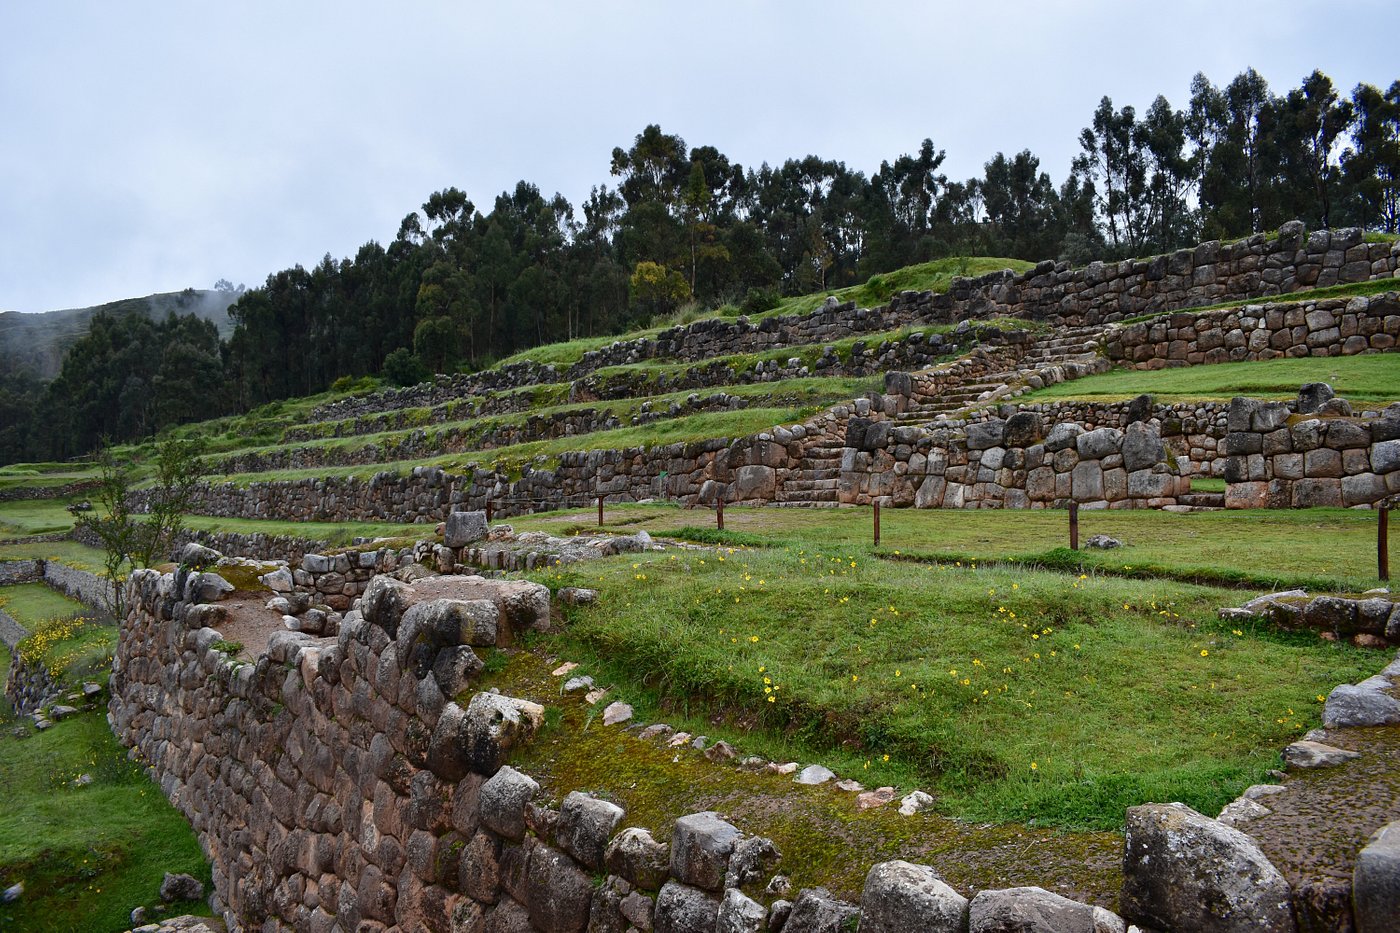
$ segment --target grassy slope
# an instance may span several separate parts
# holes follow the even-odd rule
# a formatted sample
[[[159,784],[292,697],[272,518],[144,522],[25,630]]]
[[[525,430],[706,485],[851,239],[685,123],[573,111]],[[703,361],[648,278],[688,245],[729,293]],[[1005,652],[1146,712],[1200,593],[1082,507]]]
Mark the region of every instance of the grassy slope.
[[[1296,397],[1299,387],[1308,382],[1328,382],[1338,394],[1354,402],[1386,403],[1400,399],[1400,352],[1339,357],[1312,357],[1245,362],[1145,371],[1121,369],[1047,387],[1023,396],[1021,402],[1064,399],[1118,400],[1149,392],[1163,401],[1180,400],[1228,399],[1236,395],[1283,399]]]
[[[32,631],[38,624],[51,619],[81,614],[87,611],[84,605],[40,583],[31,583],[0,587],[0,606],[18,622]]]
[[[73,541],[59,541],[55,542],[40,542],[0,545],[0,560],[31,559],[35,558],[54,559],[71,567],[100,575],[104,572],[104,554],[100,549],[89,547]]]
[[[1303,582],[1344,591],[1358,591],[1377,586],[1375,555],[1376,516],[1370,511],[1313,509],[1228,511],[1179,515],[1155,511],[1080,511],[1081,538],[1102,532],[1122,540],[1125,547],[1109,551],[1079,551],[1074,557],[1087,567],[1134,574],[1148,568],[1174,575],[1224,580],[1234,576],[1260,589]],[[1067,513],[1062,510],[1011,511],[886,509],[882,513],[882,550],[892,556],[918,554],[948,555],[948,560],[1056,557],[1056,551],[1067,544]],[[873,526],[870,509],[725,509],[726,532],[750,533],[781,544],[797,539],[820,540],[834,547],[868,547]],[[713,529],[715,519],[712,510],[688,510],[668,505],[609,505],[605,516],[611,531],[643,529],[655,534],[692,526]],[[545,530],[559,535],[594,527],[597,518],[590,509],[512,518],[516,530]]]
[[[14,500],[0,502],[0,537],[38,535],[67,531],[73,527],[75,517],[65,509],[71,500]]]
[[[1024,272],[1035,265],[1021,260],[983,257],[952,257],[903,268],[875,276],[863,284],[825,292],[783,299],[775,308],[757,315],[750,315],[751,320],[780,315],[807,313],[816,309],[831,295],[842,301],[855,301],[859,306],[872,307],[886,303],[897,292],[907,290],[945,292],[956,276],[972,277],[1003,269]],[[500,366],[529,359],[540,363],[567,366],[577,362],[586,351],[605,348],[615,342],[653,336],[672,326],[715,316],[738,317],[738,308],[728,306],[712,312],[678,315],[661,324],[615,336],[581,338],[524,350],[502,361]]]
[[[97,933],[129,929],[129,913],[136,905],[158,905],[158,889],[165,872],[187,872],[208,882],[210,874],[192,830],[115,740],[100,709],[66,719],[46,731],[18,738],[9,726],[0,731],[0,786],[5,787],[5,804],[0,809],[0,886],[23,881],[26,893],[15,904],[0,905],[0,928],[18,931],[67,931]],[[174,905],[175,912],[208,912],[202,903]],[[92,775],[93,783],[80,787],[72,782],[80,774]]]
[[[940,793],[945,811],[975,819],[1031,818],[1066,826],[1119,827],[1125,806],[1148,800],[1181,799],[1211,813],[1277,762],[1277,748],[1317,722],[1319,693],[1374,672],[1375,656],[1308,636],[1290,637],[1226,628],[1213,621],[1216,606],[1235,601],[1235,594],[1181,584],[1005,569],[934,567],[874,560],[857,548],[834,548],[830,541],[771,550],[647,557],[611,561],[559,576],[601,589],[600,606],[577,613],[564,638],[571,651],[646,705],[704,703],[747,730],[788,735],[869,784],[923,785]]]

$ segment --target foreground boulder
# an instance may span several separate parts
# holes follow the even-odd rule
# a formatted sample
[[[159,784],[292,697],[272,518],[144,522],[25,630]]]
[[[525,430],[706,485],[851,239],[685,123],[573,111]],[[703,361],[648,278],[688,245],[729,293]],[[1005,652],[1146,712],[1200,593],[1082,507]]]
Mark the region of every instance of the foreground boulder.
[[[1126,920],[1152,929],[1190,931],[1194,933],[1295,933],[1296,929],[1290,908],[1290,885],[1247,835],[1209,818],[1179,803],[1134,806],[1127,811],[1121,912]]]
[[[867,875],[862,893],[860,933],[958,933],[965,928],[968,914],[968,900],[945,883],[932,868],[903,861],[891,861],[873,866]]]
[[[1400,930],[1400,821],[1395,821],[1378,830],[1358,856],[1353,876],[1353,893],[1356,927],[1357,933],[1376,933]]]

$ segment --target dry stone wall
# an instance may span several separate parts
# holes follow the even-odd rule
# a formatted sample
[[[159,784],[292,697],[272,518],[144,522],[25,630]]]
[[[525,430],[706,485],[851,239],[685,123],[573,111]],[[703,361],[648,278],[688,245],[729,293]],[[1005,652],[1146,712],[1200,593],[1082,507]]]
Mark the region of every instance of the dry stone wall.
[[[1110,330],[1105,343],[1106,356],[1112,361],[1141,369],[1313,356],[1339,356],[1391,350],[1400,336],[1400,291],[1371,296],[1267,303],[1200,313],[1176,313]]]
[[[1393,406],[1370,418],[1320,416],[1298,412],[1287,403],[1238,398],[1230,404],[1226,440],[1226,505],[1230,508],[1280,508],[1373,506],[1400,494],[1400,406]]]
[[[111,683],[110,722],[198,833],[212,863],[215,903],[231,930],[294,930],[318,933],[586,933],[633,929],[667,933],[826,933],[852,925],[877,933],[922,929],[961,933],[993,933],[1006,918],[1047,911],[1086,930],[1124,931],[1124,922],[1110,913],[1033,887],[979,893],[970,902],[926,866],[890,861],[870,868],[859,905],[840,901],[822,888],[803,889],[785,901],[769,877],[781,857],[768,839],[747,835],[711,811],[682,816],[666,840],[628,822],[622,807],[582,792],[567,793],[556,810],[545,803],[538,783],[506,762],[543,722],[544,709],[534,703],[472,688],[482,663],[476,651],[549,624],[549,593],[533,584],[495,583],[476,577],[430,577],[408,584],[377,576],[334,639],[281,631],[267,640],[267,652],[246,658],[226,654],[223,627],[256,622],[237,593],[224,602],[196,603],[191,595],[205,588],[198,573],[137,571],[127,584],[131,613],[120,634]]]

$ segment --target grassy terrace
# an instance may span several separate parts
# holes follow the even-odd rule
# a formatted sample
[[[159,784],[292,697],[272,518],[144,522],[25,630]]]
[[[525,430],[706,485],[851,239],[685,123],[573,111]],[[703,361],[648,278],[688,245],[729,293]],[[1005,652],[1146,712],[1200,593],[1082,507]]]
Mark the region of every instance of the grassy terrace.
[[[1331,383],[1337,394],[1355,403],[1388,403],[1400,396],[1400,352],[1338,357],[1311,357],[1233,363],[1144,371],[1120,369],[1067,382],[1026,394],[1020,402],[1062,399],[1119,400],[1150,392],[1160,401],[1227,400],[1240,394],[1258,398],[1286,399],[1295,397],[1301,384],[1320,381]]]
[[[566,451],[660,446],[673,443],[723,437],[742,437],[779,424],[800,422],[827,406],[816,405],[798,408],[756,408],[699,414],[660,421],[651,424],[477,451],[473,451],[417,460],[356,466],[258,472],[206,477],[211,482],[231,481],[243,485],[259,481],[353,476],[367,478],[380,471],[405,473],[415,466],[430,465],[452,470],[474,465],[499,465],[509,472],[516,472],[529,462],[548,466]]]
[[[42,542],[21,542],[13,544],[0,545],[0,560],[29,559],[39,558],[56,560],[71,567],[100,575],[104,572],[103,551],[72,541]]]
[[[770,409],[778,405],[823,408],[878,387],[881,383],[875,378],[819,378],[813,377],[705,390],[688,390],[648,397],[557,405],[511,415],[493,416],[376,433],[246,448],[213,455],[215,459],[234,453],[267,453],[284,449],[320,449],[347,452],[402,439],[421,431],[432,441],[454,431],[479,436],[513,425],[524,425],[530,418],[543,418],[589,410],[615,415],[624,420],[638,413],[643,402],[652,402],[653,410],[663,412],[673,402],[684,402],[689,395],[696,393],[703,397],[722,391],[728,395],[756,399]],[[660,428],[660,422],[635,429],[643,432],[652,427]]]
[[[1376,516],[1373,512],[1341,509],[1223,511],[1182,515],[1149,510],[1121,511],[1080,511],[1081,538],[1103,532],[1124,541],[1124,547],[1109,551],[1067,552],[1067,518],[1064,510],[1007,511],[886,509],[882,513],[881,554],[891,559],[941,560],[951,565],[997,561],[1131,577],[1165,577],[1185,581],[1263,589],[1299,586],[1343,592],[1360,591],[1378,586],[1375,559]],[[869,549],[872,527],[870,509],[726,508],[726,532],[715,539],[713,511],[658,505],[608,505],[605,516],[609,531],[647,530],[651,534],[681,533],[694,539],[786,546],[800,540],[818,540],[832,547]],[[516,530],[540,530],[562,535],[592,531],[597,514],[587,509],[512,518]],[[1267,565],[1260,562],[1259,554],[1269,554]]]
[[[753,321],[772,316],[808,313],[817,309],[831,295],[842,301],[855,301],[858,306],[873,307],[888,302],[893,295],[904,290],[946,292],[954,278],[959,276],[974,277],[1003,269],[1024,273],[1035,265],[1021,260],[984,257],[953,257],[907,267],[873,277],[863,284],[821,293],[783,299],[772,309],[748,317]],[[618,341],[652,337],[671,327],[713,317],[737,318],[742,312],[735,306],[727,305],[710,312],[683,311],[651,326],[622,335],[582,338],[528,349],[502,360],[500,366],[529,359],[542,364],[567,366],[577,362],[586,352],[604,348]]]
[[[0,502],[0,537],[19,537],[69,531],[73,526],[75,517],[65,509],[72,499],[56,500],[12,500]]]
[[[1121,825],[1124,807],[1147,800],[1182,800],[1211,813],[1276,764],[1278,748],[1318,722],[1318,694],[1375,672],[1377,656],[1305,635],[1289,636],[1214,622],[1215,608],[1237,600],[1235,593],[1168,581],[1034,571],[1017,568],[928,565],[880,560],[858,549],[797,541],[783,548],[646,556],[557,575],[558,582],[585,582],[603,593],[598,608],[576,612],[556,651],[589,661],[589,669],[647,710],[672,710],[732,729],[744,751],[800,759],[805,751],[870,785],[923,786],[939,795],[944,813],[974,820],[1030,819],[1068,827],[1110,829]]]
[[[26,892],[16,903],[0,905],[0,929],[57,931],[118,931],[130,928],[129,914],[134,905],[156,906],[159,886],[165,871],[189,873],[208,882],[209,871],[192,830],[117,743],[100,709],[70,717],[41,733],[7,722],[0,731],[0,784],[5,790],[5,805],[0,808],[0,879],[6,887],[22,880]],[[208,913],[204,904],[173,904],[176,913]],[[75,783],[81,774],[92,778],[85,786]]]

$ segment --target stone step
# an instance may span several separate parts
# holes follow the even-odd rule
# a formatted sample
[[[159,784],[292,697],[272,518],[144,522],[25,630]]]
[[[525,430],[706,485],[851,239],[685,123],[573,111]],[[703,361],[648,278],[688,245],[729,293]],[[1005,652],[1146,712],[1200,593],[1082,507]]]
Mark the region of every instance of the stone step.
[[[1225,497],[1224,493],[1205,492],[1181,494],[1177,496],[1178,504],[1189,506],[1223,508],[1225,504]]]
[[[1171,505],[1162,507],[1161,511],[1171,512],[1177,514],[1184,514],[1206,512],[1222,511],[1224,507],[1183,505],[1179,504],[1177,505]]]

